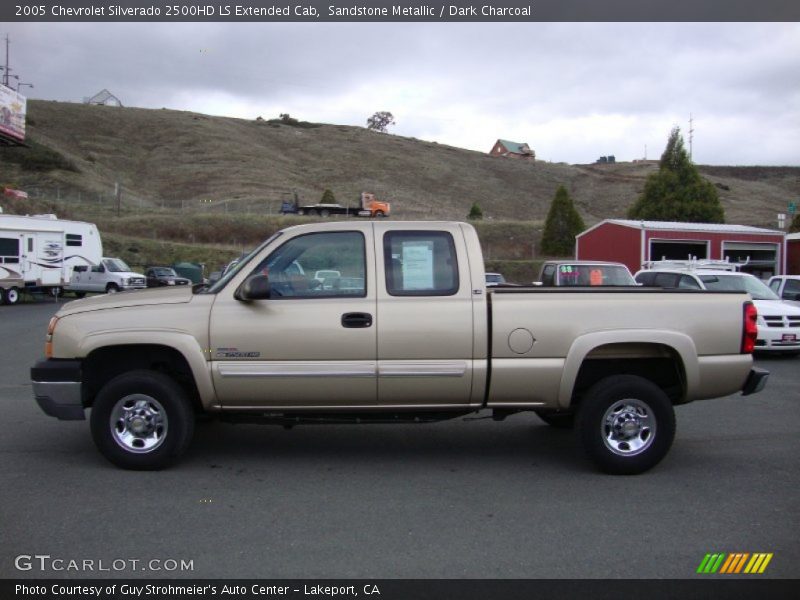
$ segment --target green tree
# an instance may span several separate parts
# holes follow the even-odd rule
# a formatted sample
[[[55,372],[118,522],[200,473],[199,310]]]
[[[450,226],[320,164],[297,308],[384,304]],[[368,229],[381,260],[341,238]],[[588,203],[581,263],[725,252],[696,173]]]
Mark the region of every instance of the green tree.
[[[560,185],[551,204],[545,223],[541,244],[542,251],[545,255],[558,256],[567,256],[574,254],[575,236],[586,228],[583,220],[577,211],[569,194],[564,186]]]
[[[628,218],[663,221],[718,223],[724,222],[724,210],[721,204],[717,190],[712,183],[702,178],[695,166],[688,157],[679,128],[675,127],[671,132],[666,148],[661,158],[658,172],[649,175],[646,181],[644,190],[636,202],[628,211]]]
[[[789,233],[791,233],[800,232],[800,213],[799,213],[794,216],[794,217],[790,224]]]
[[[335,197],[333,193],[330,189],[325,189],[321,198],[321,203],[328,204],[332,204],[336,203]]]
[[[479,220],[483,219],[483,214],[482,210],[476,201],[472,206],[467,216],[468,220]]]
[[[375,113],[367,119],[367,129],[372,130],[386,134],[388,126],[396,124],[392,113],[387,111],[380,111]]]

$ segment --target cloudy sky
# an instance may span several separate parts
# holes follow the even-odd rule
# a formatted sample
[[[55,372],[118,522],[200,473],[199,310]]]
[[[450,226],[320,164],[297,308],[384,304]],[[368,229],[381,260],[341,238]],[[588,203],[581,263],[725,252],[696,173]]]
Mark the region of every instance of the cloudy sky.
[[[367,117],[378,110],[390,110],[397,120],[393,133],[487,152],[497,138],[528,142],[542,159],[575,163],[593,162],[600,155],[613,154],[620,160],[659,157],[673,124],[687,131],[690,113],[694,118],[694,161],[705,164],[800,165],[800,24],[570,23],[470,24],[222,23],[6,23],[0,29],[11,38],[11,65],[22,81],[35,84],[22,90],[28,97],[77,102],[107,87],[127,106],[180,109],[245,118],[272,118],[286,112],[302,120],[364,126]]]

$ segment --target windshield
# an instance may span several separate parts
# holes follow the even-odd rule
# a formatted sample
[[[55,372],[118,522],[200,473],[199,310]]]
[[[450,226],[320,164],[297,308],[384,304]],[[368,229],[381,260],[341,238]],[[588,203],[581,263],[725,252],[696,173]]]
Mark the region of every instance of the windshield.
[[[749,275],[729,275],[723,274],[715,275],[705,274],[699,276],[707,290],[722,291],[741,291],[748,292],[754,300],[779,300],[778,296],[762,282],[753,276]]]
[[[558,285],[565,286],[633,286],[637,284],[626,267],[617,265],[565,265],[558,266]]]
[[[208,288],[199,288],[204,293],[216,293],[219,291],[240,271],[265,247],[282,234],[278,231],[259,246],[244,257],[220,279]]]
[[[103,261],[104,264],[107,270],[111,272],[130,272],[131,270],[129,266],[125,262],[120,259],[107,259]]]

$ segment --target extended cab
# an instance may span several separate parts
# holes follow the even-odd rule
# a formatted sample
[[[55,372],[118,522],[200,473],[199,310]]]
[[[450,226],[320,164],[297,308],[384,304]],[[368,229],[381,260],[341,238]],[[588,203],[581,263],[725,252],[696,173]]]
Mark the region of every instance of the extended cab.
[[[465,223],[376,221],[315,224],[290,227],[269,238],[210,288],[184,287],[89,298],[64,305],[47,326],[46,357],[31,369],[35,399],[47,414],[63,419],[83,419],[86,408],[91,408],[91,431],[97,447],[113,463],[124,468],[160,469],[182,453],[191,439],[196,414],[207,413],[224,419],[281,424],[363,422],[430,422],[488,410],[496,420],[530,410],[555,426],[574,426],[585,450],[601,469],[613,473],[639,473],[659,463],[671,446],[675,428],[673,406],[702,399],[760,391],[769,373],[753,368],[751,355],[756,337],[756,311],[747,293],[665,291],[641,288],[487,288],[479,240],[473,227]],[[313,275],[329,271],[322,281]]]
[[[75,293],[78,297],[82,297],[88,292],[98,292],[115,293],[121,291],[147,288],[147,280],[143,274],[133,272],[124,261],[118,258],[103,257],[99,264],[90,266],[77,266],[73,269],[73,273],[69,284],[65,289]]]

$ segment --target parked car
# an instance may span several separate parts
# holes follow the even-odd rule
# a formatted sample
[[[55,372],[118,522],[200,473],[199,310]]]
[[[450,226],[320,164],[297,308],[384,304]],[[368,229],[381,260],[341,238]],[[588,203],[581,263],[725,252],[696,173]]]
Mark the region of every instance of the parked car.
[[[81,265],[75,266],[68,286],[66,286],[67,291],[74,292],[77,297],[81,298],[88,292],[98,292],[115,293],[121,291],[140,289],[145,289],[147,285],[146,279],[143,274],[133,272],[125,262],[118,258],[103,257],[98,265],[89,266]]]
[[[782,302],[773,290],[753,275],[736,270],[736,265],[722,261],[654,261],[649,269],[639,271],[635,276],[636,281],[645,286],[652,287],[720,291],[743,291],[750,294],[758,311],[757,326],[758,333],[755,347],[756,351],[778,351],[796,354],[800,353],[800,308]]]
[[[622,474],[640,473],[656,465],[668,452],[675,434],[675,407],[689,402],[762,390],[769,373],[752,365],[757,313],[746,292],[689,294],[631,286],[624,288],[485,288],[484,260],[476,230],[467,223],[398,222],[356,223],[350,221],[294,226],[265,242],[212,287],[186,286],[64,304],[48,324],[44,358],[31,369],[33,395],[46,414],[63,419],[84,419],[90,407],[91,431],[98,449],[116,466],[134,469],[157,469],[171,463],[188,448],[198,412],[244,422],[262,422],[291,427],[305,423],[423,423],[455,418],[489,409],[498,422],[522,411],[533,411],[549,424],[576,427],[577,441],[603,471]],[[339,271],[346,286],[330,290],[310,285],[320,265]],[[58,451],[59,436],[53,434],[47,442]]]
[[[173,268],[167,267],[151,267],[145,270],[145,276],[147,280],[147,287],[158,287],[178,285],[191,285],[191,280],[179,276]]]
[[[783,275],[779,276],[774,276],[770,278],[767,285],[777,296],[786,303],[800,307],[800,275]]]
[[[566,260],[564,261],[547,261],[542,266],[539,278],[539,285],[546,287],[555,286],[633,286],[637,285],[628,268],[624,264],[615,262]]]
[[[485,278],[487,287],[500,285],[507,283],[503,275],[499,273],[487,272],[485,274]]]

